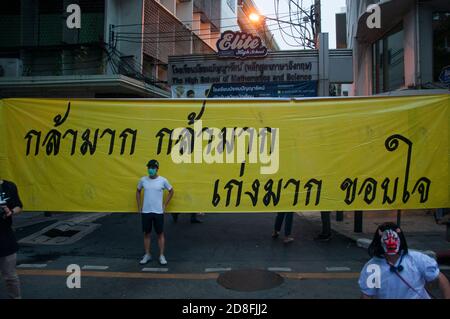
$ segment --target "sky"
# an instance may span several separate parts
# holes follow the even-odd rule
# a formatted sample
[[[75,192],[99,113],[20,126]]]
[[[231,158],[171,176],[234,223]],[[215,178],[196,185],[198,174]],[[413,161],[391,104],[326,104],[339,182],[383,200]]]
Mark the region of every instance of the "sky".
[[[330,49],[336,48],[335,21],[335,14],[342,12],[341,8],[345,7],[346,0],[321,0],[322,32],[329,32],[329,45]],[[254,0],[261,14],[272,18],[275,17],[275,13],[274,0]],[[269,20],[267,23],[273,31],[276,40],[281,49],[288,50],[297,49],[286,44],[278,30],[278,25],[272,25],[275,23]],[[286,19],[286,16],[289,11],[288,0],[279,0],[279,12],[280,18]],[[304,0],[305,6],[309,7],[309,3],[313,3],[313,0]],[[296,42],[290,41],[293,45]],[[289,32],[289,29],[285,30]]]

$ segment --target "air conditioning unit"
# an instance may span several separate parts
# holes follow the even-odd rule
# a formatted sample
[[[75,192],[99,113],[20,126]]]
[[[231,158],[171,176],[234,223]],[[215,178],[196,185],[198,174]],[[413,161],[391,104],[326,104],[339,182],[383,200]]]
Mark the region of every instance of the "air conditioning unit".
[[[22,76],[23,72],[23,65],[22,60],[13,58],[1,58],[0,61],[0,77],[17,77]]]

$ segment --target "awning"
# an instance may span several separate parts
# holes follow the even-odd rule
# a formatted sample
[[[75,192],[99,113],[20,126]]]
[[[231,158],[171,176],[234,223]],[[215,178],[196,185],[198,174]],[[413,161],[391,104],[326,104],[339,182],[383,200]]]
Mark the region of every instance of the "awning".
[[[149,98],[165,98],[170,97],[170,93],[157,87],[123,75],[72,75],[68,76],[48,76],[0,78],[0,97],[32,97],[36,96],[43,97],[76,97],[80,96],[84,97],[86,93],[93,95],[122,95]]]

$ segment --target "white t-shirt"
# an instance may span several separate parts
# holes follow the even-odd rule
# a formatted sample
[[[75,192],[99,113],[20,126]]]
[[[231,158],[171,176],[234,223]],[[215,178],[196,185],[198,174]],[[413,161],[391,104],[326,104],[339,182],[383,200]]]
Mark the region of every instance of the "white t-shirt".
[[[163,214],[163,193],[164,189],[171,191],[172,187],[166,178],[159,176],[153,179],[147,176],[141,178],[136,188],[140,191],[144,188],[144,197],[143,202],[142,213],[150,213]]]
[[[390,267],[384,258],[373,257],[364,267],[359,280],[359,285],[362,292],[366,295],[375,297],[379,299],[429,299],[430,297],[425,288],[425,284],[436,279],[440,273],[437,262],[432,258],[420,252],[409,250],[409,254],[404,255],[401,265],[405,268],[398,273],[403,277],[414,290],[409,287],[395,273],[390,271]],[[373,288],[368,286],[368,278],[372,272],[367,269],[369,265],[377,265],[381,269],[380,284],[379,288]],[[400,258],[395,266],[399,267]]]

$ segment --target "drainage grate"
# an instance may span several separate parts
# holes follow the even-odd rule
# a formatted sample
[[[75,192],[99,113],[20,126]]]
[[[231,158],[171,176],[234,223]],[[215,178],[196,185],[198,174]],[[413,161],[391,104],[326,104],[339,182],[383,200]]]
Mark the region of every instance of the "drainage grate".
[[[284,281],[283,277],[276,273],[270,271],[257,269],[244,269],[240,270],[234,270],[226,272],[222,274],[218,277],[217,282],[223,287],[231,290],[247,292],[271,289],[281,285]]]
[[[80,232],[79,230],[67,230],[63,231],[59,229],[52,229],[42,234],[44,235],[51,238],[60,237],[71,237]]]

